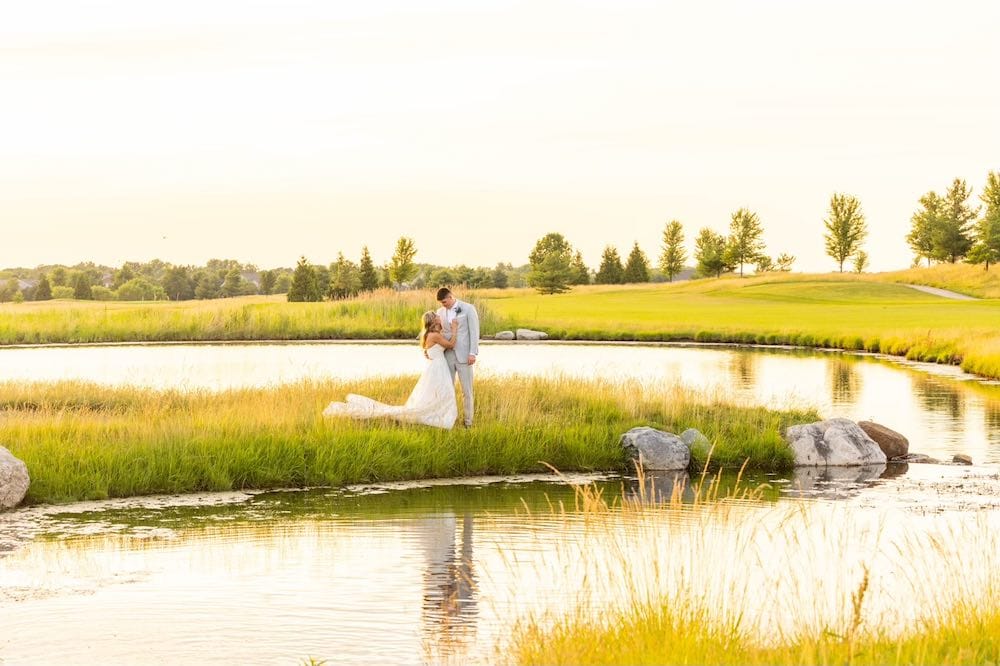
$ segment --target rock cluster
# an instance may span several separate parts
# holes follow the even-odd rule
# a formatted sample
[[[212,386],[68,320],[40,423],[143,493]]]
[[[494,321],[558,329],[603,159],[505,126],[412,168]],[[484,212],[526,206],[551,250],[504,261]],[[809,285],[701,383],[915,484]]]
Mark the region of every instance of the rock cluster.
[[[548,338],[548,334],[544,332],[527,329],[517,329],[516,332],[508,330],[499,332],[494,335],[494,339],[499,340],[518,340],[533,341],[544,340]]]
[[[14,456],[4,447],[0,445],[0,511],[15,507],[22,501],[27,492],[30,482],[27,468],[24,462]]]

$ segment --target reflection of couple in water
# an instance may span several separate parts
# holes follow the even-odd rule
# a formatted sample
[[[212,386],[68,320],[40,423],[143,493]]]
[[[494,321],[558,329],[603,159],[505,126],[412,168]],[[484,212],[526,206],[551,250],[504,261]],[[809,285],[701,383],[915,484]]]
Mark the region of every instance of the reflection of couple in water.
[[[451,512],[424,517],[418,520],[426,564],[423,577],[422,623],[425,645],[429,651],[447,653],[468,644],[475,634],[476,600],[476,581],[473,563],[473,518],[471,512],[463,515],[461,543],[457,541],[457,517]]]
[[[443,288],[436,293],[440,308],[428,311],[422,316],[421,347],[428,363],[404,405],[389,405],[358,394],[348,394],[345,401],[332,403],[322,412],[328,416],[346,416],[359,419],[386,417],[406,422],[448,429],[453,428],[458,416],[454,385],[457,376],[463,392],[463,424],[470,428],[473,422],[473,367],[476,362],[480,332],[478,315],[474,305],[457,300],[449,289]]]

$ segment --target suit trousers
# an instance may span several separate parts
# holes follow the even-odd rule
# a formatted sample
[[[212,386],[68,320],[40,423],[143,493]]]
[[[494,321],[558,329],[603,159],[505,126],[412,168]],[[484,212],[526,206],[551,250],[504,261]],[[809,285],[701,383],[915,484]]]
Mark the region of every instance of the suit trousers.
[[[474,408],[473,389],[473,367],[466,362],[460,362],[453,350],[446,350],[445,355],[453,382],[457,373],[457,375],[462,389],[464,401],[464,425],[472,425],[473,421]]]

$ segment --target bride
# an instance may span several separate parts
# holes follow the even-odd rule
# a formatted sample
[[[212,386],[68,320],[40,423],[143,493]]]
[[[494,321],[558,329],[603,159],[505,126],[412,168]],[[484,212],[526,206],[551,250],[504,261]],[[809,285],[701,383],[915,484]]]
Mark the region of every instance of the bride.
[[[359,419],[388,417],[401,421],[448,429],[452,428],[457,418],[457,406],[453,379],[443,352],[454,347],[457,337],[458,319],[451,321],[452,335],[450,340],[444,337],[440,317],[433,311],[426,311],[422,317],[421,346],[429,361],[405,404],[401,406],[385,404],[361,395],[348,394],[345,402],[333,402],[322,413],[326,416],[346,416]]]

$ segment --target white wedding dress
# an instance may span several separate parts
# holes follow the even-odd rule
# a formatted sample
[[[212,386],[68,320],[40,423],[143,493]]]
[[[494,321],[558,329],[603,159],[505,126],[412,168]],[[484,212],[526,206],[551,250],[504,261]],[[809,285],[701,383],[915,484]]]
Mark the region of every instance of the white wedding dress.
[[[366,419],[388,417],[401,421],[448,429],[452,428],[457,418],[457,405],[454,382],[444,355],[444,348],[436,344],[427,349],[429,360],[425,369],[404,405],[388,405],[360,395],[348,394],[345,402],[333,402],[322,412],[326,416],[346,416],[358,419]]]

